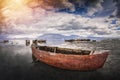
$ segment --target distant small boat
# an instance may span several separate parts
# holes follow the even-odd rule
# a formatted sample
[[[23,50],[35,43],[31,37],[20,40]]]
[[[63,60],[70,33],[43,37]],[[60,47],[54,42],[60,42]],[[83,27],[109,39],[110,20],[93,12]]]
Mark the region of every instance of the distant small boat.
[[[46,43],[46,40],[33,40],[33,44],[37,45],[39,43]]]
[[[105,52],[96,54],[92,54],[95,53],[87,50],[67,49],[69,48],[50,47],[48,46],[38,46],[36,47],[32,45],[32,55],[33,61],[41,61],[47,64],[58,68],[72,70],[79,70],[83,71],[92,70],[98,70],[96,69],[102,68],[108,56],[109,52]]]
[[[38,40],[38,43],[46,43],[46,40]]]
[[[30,45],[30,40],[26,40],[25,42],[27,47],[28,46]]]
[[[9,43],[9,40],[4,40],[3,43]]]
[[[70,40],[65,40],[65,42],[90,42],[92,40],[90,39],[68,39]]]

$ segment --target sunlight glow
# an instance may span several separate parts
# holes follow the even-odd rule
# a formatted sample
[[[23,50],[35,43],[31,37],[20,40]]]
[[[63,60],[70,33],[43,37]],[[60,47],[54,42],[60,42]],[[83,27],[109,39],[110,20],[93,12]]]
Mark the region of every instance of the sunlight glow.
[[[5,16],[6,18],[7,16],[8,21],[10,19],[11,21],[11,19],[15,20],[19,18],[24,17],[27,15],[25,14],[31,13],[30,10],[27,5],[26,6],[27,1],[30,1],[28,0],[5,0],[4,9],[3,7],[2,11]]]
[[[13,9],[17,10],[24,7],[25,3],[25,0],[8,0],[10,1],[6,0],[5,4],[6,2],[5,7],[6,8]]]

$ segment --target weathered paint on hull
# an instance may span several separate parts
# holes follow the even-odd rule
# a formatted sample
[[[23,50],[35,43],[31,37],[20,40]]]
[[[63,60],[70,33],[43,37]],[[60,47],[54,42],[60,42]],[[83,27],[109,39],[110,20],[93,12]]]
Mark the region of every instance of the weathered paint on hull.
[[[72,70],[79,70],[84,71],[91,70],[95,70],[103,67],[104,64],[108,55],[108,52],[102,53],[102,54],[86,55],[74,55],[70,54],[72,55],[60,54],[60,53],[58,54],[57,52],[57,54],[45,51],[39,50],[34,47],[32,47],[32,53],[35,57],[36,58],[40,61],[41,61],[47,64],[58,68]]]

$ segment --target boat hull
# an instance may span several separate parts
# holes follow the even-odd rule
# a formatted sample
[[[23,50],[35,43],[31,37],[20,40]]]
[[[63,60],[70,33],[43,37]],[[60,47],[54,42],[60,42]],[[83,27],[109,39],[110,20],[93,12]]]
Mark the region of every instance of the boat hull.
[[[34,47],[32,47],[32,54],[36,59],[45,63],[52,66],[63,69],[74,70],[79,70],[84,71],[91,70],[95,70],[103,67],[104,64],[108,55],[108,52],[105,52],[101,54],[87,55],[77,55],[69,54],[69,55],[58,53],[53,53],[45,51],[39,50]]]

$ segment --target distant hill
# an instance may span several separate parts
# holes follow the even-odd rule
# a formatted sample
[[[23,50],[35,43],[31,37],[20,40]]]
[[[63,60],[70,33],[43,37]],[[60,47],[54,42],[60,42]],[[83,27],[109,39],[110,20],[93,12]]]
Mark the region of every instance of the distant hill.
[[[38,37],[38,39],[47,39],[45,40],[57,39],[61,40],[68,39],[81,38],[79,36],[75,35],[67,36],[59,34],[45,34],[43,35]]]
[[[63,40],[70,39],[85,39],[88,38],[86,39],[97,40],[102,40],[106,38],[102,37],[84,37],[76,35],[64,36],[66,35],[56,34],[45,34],[43,35],[38,37],[38,39],[44,39],[48,40],[55,39]]]
[[[47,43],[50,44],[57,44],[65,42],[63,41],[67,39],[72,39],[81,38],[79,36],[75,35],[67,36],[59,34],[45,34],[43,35],[38,37],[38,39],[42,39],[47,40]]]

